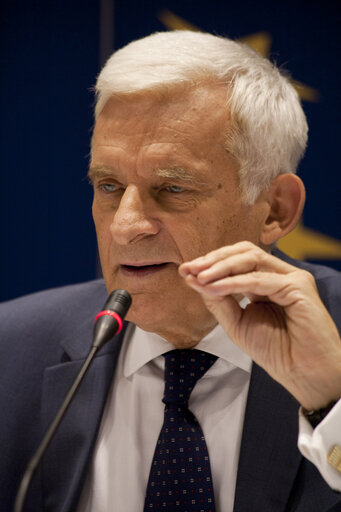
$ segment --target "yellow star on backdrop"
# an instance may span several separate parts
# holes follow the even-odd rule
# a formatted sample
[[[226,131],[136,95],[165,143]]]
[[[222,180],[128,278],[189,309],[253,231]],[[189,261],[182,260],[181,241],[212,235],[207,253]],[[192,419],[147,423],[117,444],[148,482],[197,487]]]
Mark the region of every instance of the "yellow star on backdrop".
[[[341,259],[341,242],[333,238],[305,227],[300,223],[294,230],[278,242],[278,247],[291,256],[298,259],[327,259],[336,260]]]
[[[278,247],[292,257],[300,259],[332,259],[336,260],[341,258],[341,242],[336,239],[327,236],[307,228],[301,223],[288,235],[279,241]],[[265,57],[269,57],[271,48],[272,38],[268,32],[261,31],[239,39],[248,45]],[[159,20],[170,30],[189,30],[198,31],[200,29],[168,10],[162,10],[158,15]],[[310,87],[295,80],[291,80],[293,85],[302,99],[306,101],[315,102],[319,100],[320,96],[317,90]]]

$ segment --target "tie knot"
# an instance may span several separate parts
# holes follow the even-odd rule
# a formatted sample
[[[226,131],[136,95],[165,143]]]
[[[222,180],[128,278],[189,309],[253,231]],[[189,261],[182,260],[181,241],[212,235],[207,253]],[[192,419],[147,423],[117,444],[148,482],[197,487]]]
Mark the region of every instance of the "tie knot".
[[[175,349],[163,355],[165,359],[165,389],[163,401],[166,404],[187,405],[191,393],[196,383],[215,362],[217,357],[208,353],[199,350],[183,349]]]

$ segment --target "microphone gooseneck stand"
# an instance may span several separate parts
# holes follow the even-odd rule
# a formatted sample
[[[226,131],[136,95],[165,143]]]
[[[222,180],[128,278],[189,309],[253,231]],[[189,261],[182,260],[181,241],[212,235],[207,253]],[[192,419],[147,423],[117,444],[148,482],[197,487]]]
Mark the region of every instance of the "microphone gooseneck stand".
[[[93,342],[89,353],[74,382],[38,448],[27,467],[18,490],[15,503],[14,512],[22,512],[27,492],[33,476],[41,460],[60,424],[84,377],[99,349],[115,335],[119,333],[122,327],[124,318],[131,304],[131,296],[126,290],[115,290],[110,295],[99,314],[95,317],[95,324],[93,338]]]

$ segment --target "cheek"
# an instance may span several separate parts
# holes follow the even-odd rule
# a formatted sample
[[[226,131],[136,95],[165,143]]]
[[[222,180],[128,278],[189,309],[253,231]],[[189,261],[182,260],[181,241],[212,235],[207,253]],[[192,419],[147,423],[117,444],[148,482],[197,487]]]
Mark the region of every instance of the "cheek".
[[[213,219],[204,215],[200,216],[198,215],[192,219],[189,219],[184,223],[180,225],[172,227],[172,238],[177,247],[183,261],[188,261],[204,254],[217,247],[217,243],[223,238],[218,236],[219,230],[217,226],[217,222]]]
[[[257,242],[258,240],[253,218],[248,216],[242,215],[238,212],[232,212],[228,215],[222,215],[221,209],[213,217],[211,212],[201,216],[197,216],[194,221],[188,223],[182,231],[182,235],[180,241],[178,236],[178,242],[184,261],[188,261],[223,246],[233,244],[240,241],[247,240]]]
[[[99,214],[95,207],[93,207],[93,217],[96,233],[99,252],[100,257],[102,264],[105,263],[105,255],[107,255],[110,247],[111,241],[110,227],[111,223],[110,219],[106,216],[102,214]]]

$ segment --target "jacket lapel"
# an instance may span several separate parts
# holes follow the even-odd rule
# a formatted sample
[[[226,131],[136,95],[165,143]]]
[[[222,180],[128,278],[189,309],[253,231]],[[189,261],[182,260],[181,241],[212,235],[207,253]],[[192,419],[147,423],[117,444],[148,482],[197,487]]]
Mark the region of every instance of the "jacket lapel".
[[[106,399],[112,380],[125,330],[125,327],[122,332],[103,347],[93,361],[81,385],[43,459],[42,466],[42,481],[44,510],[51,512],[68,512],[76,510],[79,498],[87,471],[100,423]],[[45,369],[42,408],[42,432],[46,431],[75,379],[85,359],[90,348],[90,343],[84,343],[84,340],[91,340],[92,322],[86,321],[63,344],[65,351],[62,363]]]
[[[256,512],[272,511],[277,512],[284,512],[302,457],[297,448],[298,428],[298,404],[283,387],[274,381],[258,366],[254,363],[252,372],[242,438],[235,497],[234,512],[249,510]]]

